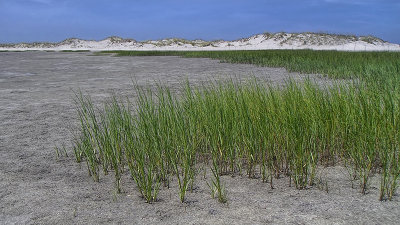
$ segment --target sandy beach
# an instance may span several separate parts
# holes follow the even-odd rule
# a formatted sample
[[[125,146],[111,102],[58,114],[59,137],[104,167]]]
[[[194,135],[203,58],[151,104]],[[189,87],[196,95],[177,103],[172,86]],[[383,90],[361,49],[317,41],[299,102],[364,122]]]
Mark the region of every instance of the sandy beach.
[[[27,52],[0,52],[0,220],[0,224],[397,224],[400,219],[400,198],[396,195],[392,201],[379,201],[379,176],[372,178],[371,187],[366,195],[361,194],[357,185],[353,188],[346,169],[341,166],[322,168],[318,171],[324,174],[325,180],[307,190],[298,190],[294,187],[289,187],[289,178],[282,178],[275,181],[275,189],[271,189],[269,183],[264,183],[259,179],[250,179],[245,176],[222,176],[228,195],[228,204],[222,204],[212,198],[207,184],[209,173],[204,177],[203,173],[198,174],[193,192],[188,192],[187,203],[180,203],[175,181],[169,189],[163,187],[160,191],[159,201],[149,205],[141,198],[133,180],[126,173],[122,179],[122,194],[115,194],[113,188],[113,176],[100,176],[100,183],[95,183],[88,174],[84,164],[80,165],[75,162],[72,152],[70,142],[77,119],[73,100],[74,92],[80,89],[85,93],[90,94],[96,104],[101,105],[112,93],[133,98],[132,81],[141,86],[153,86],[160,82],[178,91],[182,82],[186,79],[193,85],[199,85],[211,79],[220,80],[235,78],[244,80],[254,78],[280,84],[287,78],[301,79],[307,76],[296,73],[290,73],[281,68],[270,68],[251,65],[221,63],[217,60],[173,57],[114,57],[110,55],[95,56],[91,53]],[[70,157],[62,156],[57,159],[54,148],[64,144],[68,151]]]

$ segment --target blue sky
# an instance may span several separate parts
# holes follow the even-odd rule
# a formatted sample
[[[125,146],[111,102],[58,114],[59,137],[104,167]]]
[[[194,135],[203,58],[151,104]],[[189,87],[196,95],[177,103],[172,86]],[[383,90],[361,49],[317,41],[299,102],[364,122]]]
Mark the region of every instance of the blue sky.
[[[211,40],[220,39],[231,40],[265,32],[303,32],[308,31],[363,35],[373,35],[392,42],[400,43],[400,0],[252,0],[158,0],[13,0],[0,0],[0,43],[45,41],[58,42],[70,37],[99,40],[114,35],[138,40],[159,39],[170,37]]]

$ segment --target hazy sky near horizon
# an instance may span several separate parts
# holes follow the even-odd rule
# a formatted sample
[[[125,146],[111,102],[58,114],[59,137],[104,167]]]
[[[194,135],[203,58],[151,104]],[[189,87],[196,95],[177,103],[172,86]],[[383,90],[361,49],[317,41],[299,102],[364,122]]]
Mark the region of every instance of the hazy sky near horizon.
[[[52,0],[0,0],[0,43],[9,43],[43,41],[57,42],[72,37],[100,40],[110,36],[118,36],[140,40],[159,39],[171,37],[212,40],[220,39],[231,40],[265,32],[321,32],[362,35],[373,35],[391,42],[400,43],[400,0],[218,0],[157,0]]]

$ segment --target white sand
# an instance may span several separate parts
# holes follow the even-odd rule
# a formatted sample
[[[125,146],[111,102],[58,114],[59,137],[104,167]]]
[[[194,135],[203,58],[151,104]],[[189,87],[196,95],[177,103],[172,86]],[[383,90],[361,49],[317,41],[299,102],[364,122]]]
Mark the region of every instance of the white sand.
[[[233,41],[213,41],[209,42],[201,40],[195,40],[191,41],[182,39],[165,39],[153,41],[146,41],[140,42],[130,39],[124,39],[117,37],[112,37],[99,41],[75,39],[68,39],[62,42],[56,43],[23,43],[11,45],[0,45],[0,50],[20,51],[33,50],[61,51],[64,50],[89,50],[93,51],[112,50],[158,50],[162,51],[167,50],[250,50],[277,49],[302,49],[325,50],[354,51],[400,51],[400,44],[390,43],[374,37],[357,37],[353,36],[313,33],[275,33],[273,34],[258,34],[251,37]]]

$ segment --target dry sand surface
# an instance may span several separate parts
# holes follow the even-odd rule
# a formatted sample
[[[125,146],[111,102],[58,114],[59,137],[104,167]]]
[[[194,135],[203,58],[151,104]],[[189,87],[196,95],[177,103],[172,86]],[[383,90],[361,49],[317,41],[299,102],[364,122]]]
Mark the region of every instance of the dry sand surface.
[[[222,176],[228,195],[228,204],[221,204],[211,198],[209,189],[203,176],[199,173],[193,192],[188,194],[186,203],[179,203],[176,186],[160,189],[160,200],[153,204],[148,204],[141,198],[133,181],[126,174],[122,182],[123,194],[113,194],[113,176],[101,177],[100,182],[95,184],[89,176],[83,163],[81,168],[71,155],[56,160],[54,147],[66,143],[68,148],[71,137],[70,129],[76,123],[72,91],[80,88],[91,95],[94,101],[99,104],[114,91],[117,95],[132,96],[132,79],[137,81],[139,85],[154,85],[157,80],[176,89],[186,77],[192,84],[198,84],[211,78],[224,79],[234,76],[241,78],[252,76],[278,83],[289,77],[300,78],[300,74],[287,72],[283,69],[257,67],[250,65],[233,65],[207,59],[190,59],[174,57],[132,57],[92,56],[88,53],[7,52],[0,55],[0,224],[175,224],[375,224],[397,224],[400,219],[400,199],[397,195],[392,202],[378,202],[378,177],[374,177],[370,191],[367,195],[361,195],[358,188],[353,188],[344,167],[324,168],[319,171],[327,176],[328,194],[323,186],[316,186],[306,190],[298,190],[288,186],[289,180],[284,178],[275,181],[275,189],[271,190],[270,186],[259,179],[249,179],[244,176]]]

